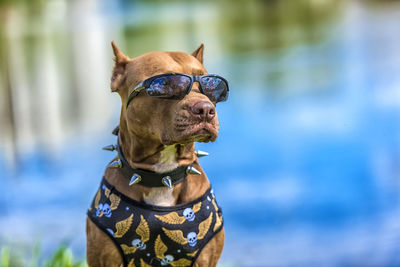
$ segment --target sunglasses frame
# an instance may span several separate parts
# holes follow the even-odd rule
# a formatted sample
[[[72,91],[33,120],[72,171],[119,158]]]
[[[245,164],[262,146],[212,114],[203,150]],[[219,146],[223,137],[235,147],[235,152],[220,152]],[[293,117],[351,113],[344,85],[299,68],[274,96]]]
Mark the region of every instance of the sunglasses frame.
[[[220,79],[225,82],[227,89],[226,98],[222,101],[217,101],[220,102],[224,102],[228,98],[229,92],[229,87],[228,83],[226,79],[218,75],[213,74],[199,75],[187,75],[189,74],[170,72],[172,73],[166,73],[150,77],[137,85],[134,90],[130,93],[126,106],[127,107],[133,98],[139,94],[142,90],[146,90],[146,94],[147,93],[147,89],[149,89],[152,82],[156,79],[164,76],[177,75],[184,76],[190,78],[190,83],[186,92],[181,98],[171,98],[177,100],[183,99],[187,94],[189,94],[193,86],[194,82],[198,82],[199,84],[200,89],[201,93],[207,96],[204,91],[202,87],[201,80],[201,78],[206,77],[215,77]],[[156,96],[151,96],[154,97],[158,97]],[[164,97],[160,97],[158,98],[162,98]]]

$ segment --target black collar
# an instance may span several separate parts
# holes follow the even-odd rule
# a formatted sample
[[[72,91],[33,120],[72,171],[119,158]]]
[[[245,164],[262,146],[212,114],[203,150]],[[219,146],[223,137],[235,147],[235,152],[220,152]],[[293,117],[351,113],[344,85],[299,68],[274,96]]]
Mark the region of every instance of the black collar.
[[[193,172],[192,164],[178,167],[171,171],[163,173],[157,173],[152,171],[134,168],[130,166],[123,154],[122,149],[119,143],[119,130],[117,127],[113,132],[117,137],[118,142],[116,146],[112,146],[105,150],[117,150],[118,154],[117,159],[109,164],[108,167],[120,168],[119,169],[121,172],[129,181],[129,185],[138,184],[148,187],[161,187],[166,186],[170,188],[174,185],[184,180],[189,172],[199,174],[201,173],[196,170],[199,173]]]

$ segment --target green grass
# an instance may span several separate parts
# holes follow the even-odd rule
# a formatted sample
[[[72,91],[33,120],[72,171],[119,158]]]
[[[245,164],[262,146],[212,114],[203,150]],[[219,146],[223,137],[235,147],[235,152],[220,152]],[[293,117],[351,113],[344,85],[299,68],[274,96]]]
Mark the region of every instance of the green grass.
[[[31,254],[24,258],[21,254],[21,250],[16,249],[12,249],[8,246],[2,246],[0,250],[0,267],[65,267],[87,267],[86,260],[78,260],[74,259],[72,252],[66,245],[60,245],[51,256],[47,259],[42,259],[40,244],[36,244],[32,249]],[[237,267],[238,265],[231,263],[220,263],[217,267]]]
[[[1,260],[0,262],[2,267],[9,267],[10,265],[10,249],[7,247],[3,247],[1,250]]]
[[[20,252],[14,250],[7,246],[3,246],[0,251],[0,267],[18,267],[22,266],[37,267],[41,266],[46,267],[87,267],[86,260],[78,260],[74,259],[73,255],[70,249],[65,245],[60,245],[53,254],[47,259],[41,259],[41,248],[38,244],[33,247],[32,252],[28,258],[21,256]]]

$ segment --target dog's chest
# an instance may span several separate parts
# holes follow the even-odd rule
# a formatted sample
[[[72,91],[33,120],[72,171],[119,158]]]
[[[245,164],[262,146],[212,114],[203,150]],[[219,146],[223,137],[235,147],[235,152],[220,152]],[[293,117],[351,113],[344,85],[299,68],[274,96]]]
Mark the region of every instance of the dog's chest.
[[[144,266],[148,263],[152,266],[191,266],[206,243],[217,233],[222,229],[223,221],[221,211],[217,204],[212,190],[208,190],[203,196],[193,202],[167,207],[141,203],[130,199],[120,193],[103,179],[102,183],[96,195],[88,212],[89,218],[102,230],[110,236],[119,249],[124,260],[124,266]],[[159,202],[165,201],[163,197],[159,199],[154,195],[149,194],[148,199]],[[164,194],[168,196],[169,191]]]
[[[169,188],[165,187],[166,188],[151,188],[149,193],[145,195],[144,195],[143,199],[146,204],[161,206],[174,206],[176,201],[173,195],[173,190]]]
[[[149,193],[145,194],[143,198],[144,202],[147,204],[161,206],[172,206],[176,204],[176,200],[173,196],[173,190],[166,187],[160,188],[151,188]],[[166,146],[161,152],[159,162],[153,166],[156,172],[166,172],[175,169],[178,165],[176,158],[176,150],[175,146]]]

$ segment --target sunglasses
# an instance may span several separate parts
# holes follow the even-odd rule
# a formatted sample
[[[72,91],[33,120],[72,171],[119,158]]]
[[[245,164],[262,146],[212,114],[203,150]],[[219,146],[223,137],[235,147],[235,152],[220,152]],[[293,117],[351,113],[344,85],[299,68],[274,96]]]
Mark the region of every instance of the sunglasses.
[[[128,106],[131,100],[144,89],[148,96],[169,99],[173,99],[177,100],[182,99],[191,91],[194,82],[199,82],[201,93],[205,95],[213,102],[221,102],[227,100],[229,91],[228,82],[223,77],[216,75],[206,75],[196,76],[179,73],[167,73],[165,74],[157,75],[149,78],[139,84],[128,97],[127,106]]]

